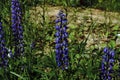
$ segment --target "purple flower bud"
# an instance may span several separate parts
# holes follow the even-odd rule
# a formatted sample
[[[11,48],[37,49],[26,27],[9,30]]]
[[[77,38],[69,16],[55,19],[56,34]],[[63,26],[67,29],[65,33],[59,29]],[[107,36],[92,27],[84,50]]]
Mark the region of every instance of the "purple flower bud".
[[[59,49],[61,46],[61,44],[56,44],[55,47],[57,49]]]
[[[60,32],[57,31],[55,35],[57,37],[61,36],[60,35]]]
[[[59,23],[61,20],[60,19],[56,19],[55,22],[55,23]]]
[[[106,46],[103,51],[105,52],[103,53],[108,53],[108,48]]]
[[[109,59],[109,63],[113,63],[114,61],[114,59]]]
[[[65,24],[63,25],[67,24],[67,19],[64,19],[62,22],[62,24]]]
[[[110,57],[114,57],[115,53],[113,49],[112,52],[111,50],[109,54],[112,56]]]
[[[55,43],[59,43],[60,42],[60,38],[59,37],[55,39]]]
[[[60,49],[57,49],[55,51],[57,55],[60,51],[58,50]]]
[[[60,30],[60,26],[57,25],[55,26],[56,30]]]

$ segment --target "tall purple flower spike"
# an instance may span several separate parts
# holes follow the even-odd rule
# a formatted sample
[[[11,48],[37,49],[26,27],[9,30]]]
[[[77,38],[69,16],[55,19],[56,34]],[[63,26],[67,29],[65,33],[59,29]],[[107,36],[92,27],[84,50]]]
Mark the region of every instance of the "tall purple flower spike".
[[[4,66],[4,67],[8,65],[7,54],[7,48],[6,50],[5,46],[4,33],[1,20],[0,18],[0,56],[1,58],[0,67]]]
[[[13,39],[14,45],[13,45],[15,49],[15,53],[14,54],[15,56],[20,55],[22,55],[24,51],[23,38],[23,28],[21,24],[21,17],[22,19],[20,4],[18,0],[12,0],[11,3],[11,10],[12,16],[11,14],[12,27],[11,25],[13,36],[15,37]]]
[[[57,14],[57,19],[55,20],[56,26],[55,25],[56,30],[55,37],[56,35],[55,43],[56,43],[55,47],[56,51],[55,49],[56,55],[56,62],[58,66],[58,67],[62,67],[64,69],[68,69],[68,63],[69,65],[68,60],[68,42],[67,37],[68,39],[67,27],[68,29],[67,24],[67,19],[65,13],[62,12],[64,11],[59,11],[58,16]]]
[[[104,47],[103,53],[104,51],[104,55],[102,57],[101,72],[101,76],[100,74],[101,78],[100,76],[101,80],[112,80],[112,76],[111,75],[113,72],[114,61],[114,57],[115,53],[114,50],[112,50],[106,47],[105,49]]]

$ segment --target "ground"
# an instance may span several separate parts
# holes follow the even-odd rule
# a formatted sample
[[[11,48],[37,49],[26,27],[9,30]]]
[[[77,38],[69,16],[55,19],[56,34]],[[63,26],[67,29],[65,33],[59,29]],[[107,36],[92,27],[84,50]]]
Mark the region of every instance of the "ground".
[[[104,46],[110,42],[115,44],[115,47],[118,47],[120,44],[119,42],[118,44],[119,38],[116,38],[116,36],[119,32],[120,34],[120,26],[119,28],[120,22],[119,23],[120,17],[120,13],[116,12],[110,12],[97,9],[90,8],[86,8],[76,7],[78,8],[68,7],[64,8],[63,6],[50,6],[48,5],[44,7],[45,11],[45,16],[47,23],[54,23],[54,21],[58,12],[62,9],[62,10],[66,9],[67,11],[68,17],[67,15],[68,20],[68,24],[69,30],[68,28],[69,36],[69,43],[73,40],[77,40],[78,43],[87,38],[88,34],[89,36],[87,42],[87,46],[85,47],[90,48],[92,44],[93,45],[100,48]],[[39,6],[31,8],[30,12],[32,20],[34,20],[36,24],[40,24],[41,20],[41,14],[43,14],[43,8],[42,10],[41,6]],[[36,26],[39,27],[41,26]]]

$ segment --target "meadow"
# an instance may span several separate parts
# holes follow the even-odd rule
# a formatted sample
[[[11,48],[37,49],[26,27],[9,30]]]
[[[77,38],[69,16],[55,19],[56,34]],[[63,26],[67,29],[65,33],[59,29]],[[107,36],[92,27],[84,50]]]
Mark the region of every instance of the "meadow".
[[[0,2],[0,80],[120,80],[120,21],[119,23],[120,17],[120,5],[119,0],[61,0],[5,0]]]

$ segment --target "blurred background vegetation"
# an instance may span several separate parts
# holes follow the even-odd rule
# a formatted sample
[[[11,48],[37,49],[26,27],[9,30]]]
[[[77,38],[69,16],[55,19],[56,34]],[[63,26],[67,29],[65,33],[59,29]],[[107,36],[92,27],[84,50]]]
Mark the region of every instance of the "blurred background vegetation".
[[[119,0],[21,0],[22,2],[27,4],[30,5],[36,4],[40,4],[45,1],[45,3],[55,6],[56,4],[56,6],[59,5],[64,5],[76,7],[84,6],[85,7],[92,7],[104,10],[117,11],[119,11],[120,9],[119,10],[120,4]],[[4,2],[3,0],[2,2]]]

